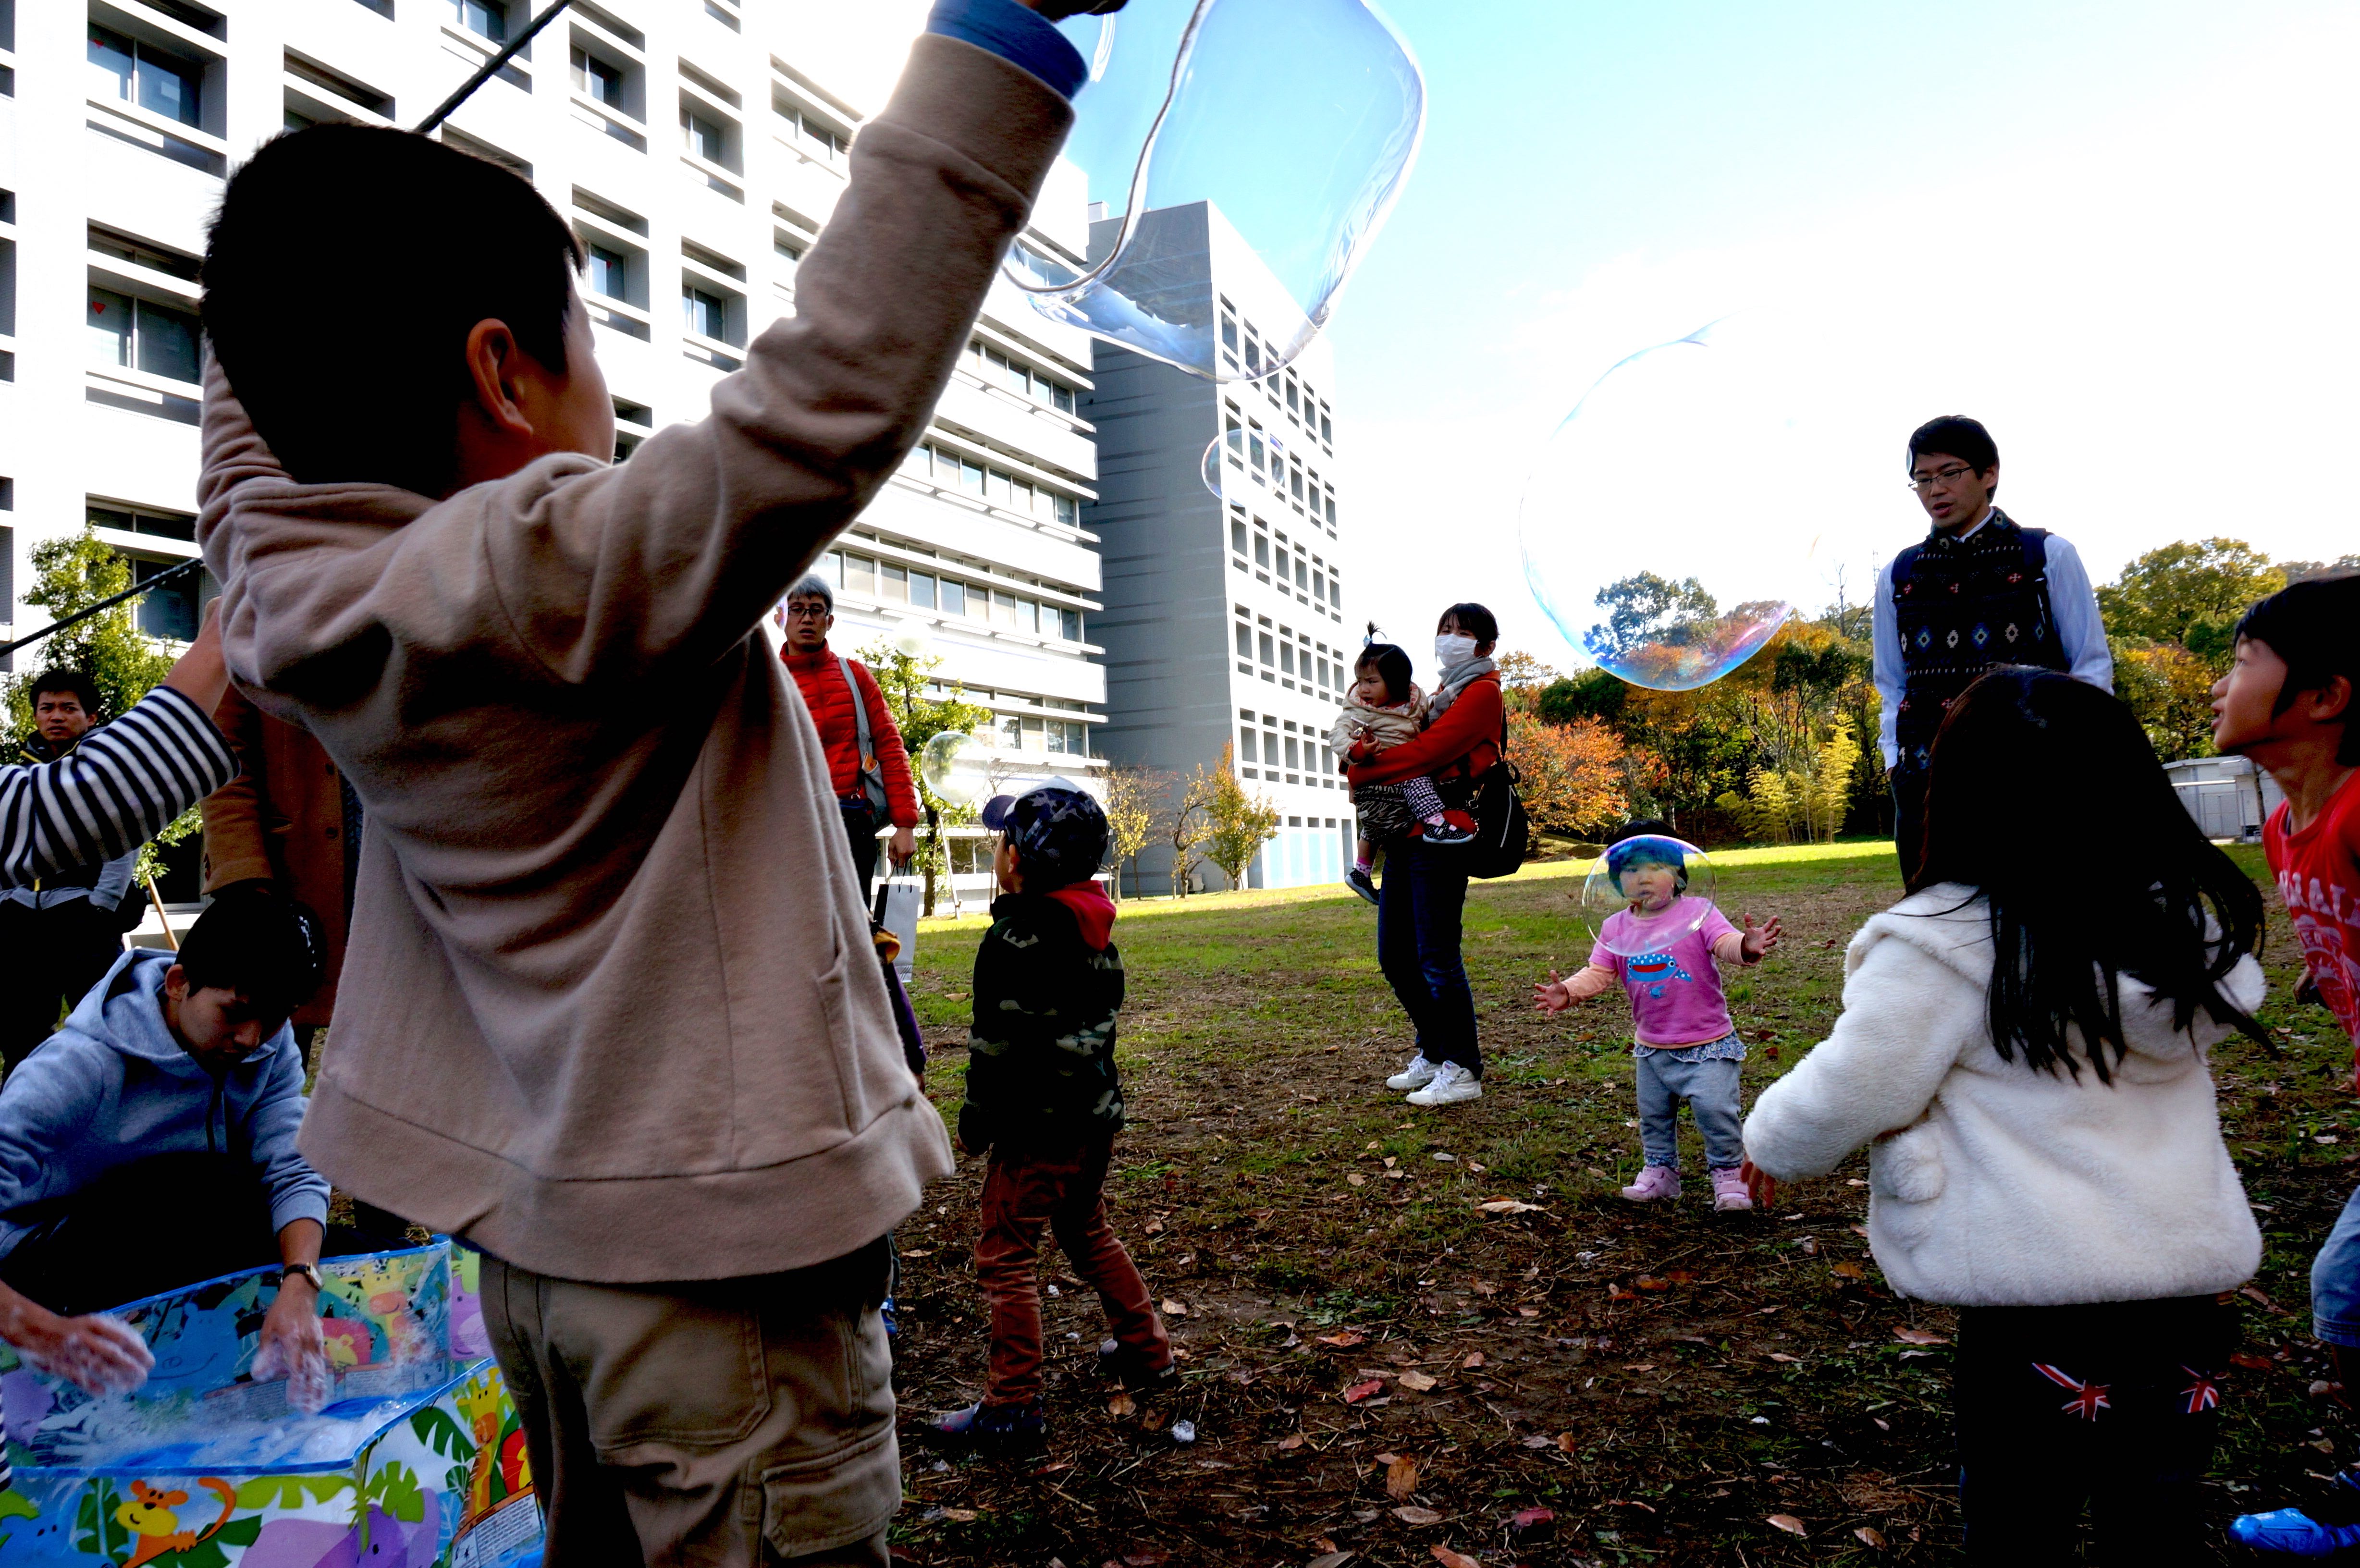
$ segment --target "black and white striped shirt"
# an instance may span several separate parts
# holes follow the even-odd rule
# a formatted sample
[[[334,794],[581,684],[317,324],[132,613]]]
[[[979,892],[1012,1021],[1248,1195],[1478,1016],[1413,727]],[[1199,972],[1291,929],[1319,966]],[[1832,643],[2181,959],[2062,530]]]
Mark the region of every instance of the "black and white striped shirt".
[[[122,716],[89,733],[70,754],[49,764],[0,767],[0,886],[18,887],[72,866],[102,863],[130,853],[201,800],[237,776],[238,764],[224,737],[196,702],[170,687],[157,687]]]

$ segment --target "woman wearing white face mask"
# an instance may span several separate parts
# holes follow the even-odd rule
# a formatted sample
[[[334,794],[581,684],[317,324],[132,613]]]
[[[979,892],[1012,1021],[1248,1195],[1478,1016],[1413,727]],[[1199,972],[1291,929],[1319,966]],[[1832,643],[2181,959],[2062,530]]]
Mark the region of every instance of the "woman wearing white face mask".
[[[1460,952],[1461,919],[1468,878],[1459,850],[1415,834],[1389,849],[1379,897],[1378,939],[1380,965],[1415,1026],[1416,1052],[1403,1072],[1387,1080],[1388,1087],[1409,1091],[1408,1103],[1425,1107],[1479,1098],[1482,1069],[1473,1004]],[[1432,777],[1446,800],[1468,799],[1468,784],[1500,761],[1504,719],[1499,674],[1491,658],[1499,633],[1491,611],[1472,603],[1452,605],[1440,618],[1435,645],[1438,673],[1426,731],[1378,754],[1354,748],[1347,776],[1355,788],[1421,775]]]

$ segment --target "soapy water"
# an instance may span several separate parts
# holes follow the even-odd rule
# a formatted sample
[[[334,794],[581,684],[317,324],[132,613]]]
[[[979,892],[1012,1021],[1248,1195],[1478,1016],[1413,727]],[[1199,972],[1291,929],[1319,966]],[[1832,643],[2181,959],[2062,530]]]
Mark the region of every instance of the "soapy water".
[[[1692,844],[1668,835],[1642,835],[1611,845],[1587,874],[1581,894],[1583,916],[1596,943],[1626,961],[1625,980],[1657,987],[1694,978],[1670,951],[1672,945],[1701,926],[1713,909],[1714,877],[1710,857]]]
[[[1684,691],[1716,681],[1756,655],[1794,615],[1813,613],[1838,592],[1820,558],[1831,479],[1851,484],[1872,470],[1898,470],[1898,435],[1854,418],[1827,391],[1829,354],[1808,316],[1786,310],[1740,312],[1623,358],[1601,375],[1547,439],[1527,481],[1518,518],[1522,564],[1533,596],[1569,644],[1597,666],[1639,687]]]
[[[1423,76],[1404,40],[1370,0],[1131,0],[1121,12],[1057,24],[1092,66],[1065,155],[1088,175],[1091,197],[1110,215],[1089,223],[1086,255],[1060,254],[1028,238],[1011,253],[1007,273],[1043,315],[1214,381],[1262,378],[1283,370],[1318,332],[1382,224],[1415,162],[1426,111]]]
[[[1209,492],[1222,500],[1251,504],[1275,499],[1284,506],[1289,484],[1288,445],[1274,432],[1233,427],[1207,445],[1200,462],[1200,474]],[[1295,465],[1295,483],[1299,495],[1303,471],[1299,463]]]
[[[972,806],[989,788],[989,779],[970,768],[981,759],[986,746],[978,736],[964,731],[945,731],[931,737],[921,749],[918,770],[928,789],[944,803],[956,807]],[[961,768],[962,762],[971,765],[967,770]]]

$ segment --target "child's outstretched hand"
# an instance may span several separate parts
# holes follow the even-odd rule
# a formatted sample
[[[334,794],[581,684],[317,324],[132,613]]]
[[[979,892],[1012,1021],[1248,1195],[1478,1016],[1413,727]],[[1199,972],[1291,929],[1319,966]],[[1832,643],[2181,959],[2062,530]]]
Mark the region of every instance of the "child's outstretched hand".
[[[1571,1005],[1572,998],[1565,982],[1552,966],[1547,983],[1535,983],[1534,987],[1535,1002],[1537,1009],[1546,1014],[1554,1015],[1562,1011]]]
[[[1765,926],[1757,928],[1750,915],[1743,915],[1743,920],[1742,951],[1746,963],[1757,962],[1779,944],[1784,937],[1779,917],[1772,916]]]

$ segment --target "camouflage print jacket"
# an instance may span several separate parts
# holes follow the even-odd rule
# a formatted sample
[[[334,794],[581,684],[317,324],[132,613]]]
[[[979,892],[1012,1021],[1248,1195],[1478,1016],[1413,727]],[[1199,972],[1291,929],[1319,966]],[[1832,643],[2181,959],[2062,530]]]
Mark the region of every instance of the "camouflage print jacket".
[[[979,945],[974,971],[973,1009],[965,1101],[957,1119],[960,1142],[967,1149],[1066,1149],[1111,1137],[1124,1126],[1124,1101],[1112,1055],[1126,979],[1119,950],[1109,940],[1114,909],[1094,884],[1083,883],[1049,893],[1004,895],[992,904],[993,923]]]

